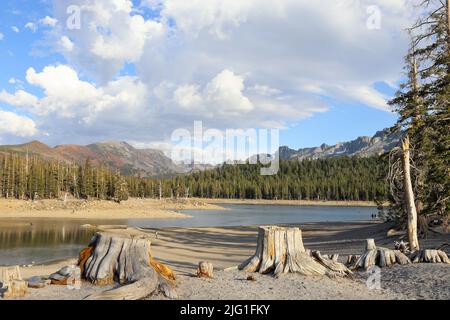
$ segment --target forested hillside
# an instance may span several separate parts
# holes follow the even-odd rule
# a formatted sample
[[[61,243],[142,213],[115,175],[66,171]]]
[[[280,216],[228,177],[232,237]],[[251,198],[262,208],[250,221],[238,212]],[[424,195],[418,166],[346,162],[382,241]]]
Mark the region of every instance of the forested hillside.
[[[105,166],[94,167],[88,159],[83,165],[69,164],[60,161],[44,160],[36,156],[30,157],[14,154],[0,156],[0,196],[8,198],[28,199],[43,198],[57,198],[67,194],[80,198],[117,199],[119,194],[128,194],[133,197],[195,197],[222,198],[329,200],[369,200],[384,199],[386,194],[384,177],[386,173],[386,165],[378,157],[362,158],[350,158],[346,157],[329,159],[296,161],[281,161],[279,174],[272,176],[260,176],[260,165],[223,165],[215,169],[178,176],[174,178],[162,180],[121,175]]]

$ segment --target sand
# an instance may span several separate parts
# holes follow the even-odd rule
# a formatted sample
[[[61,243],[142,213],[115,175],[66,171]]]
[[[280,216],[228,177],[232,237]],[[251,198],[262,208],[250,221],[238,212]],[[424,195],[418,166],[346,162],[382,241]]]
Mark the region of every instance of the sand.
[[[112,220],[117,219],[144,219],[149,218],[153,219],[158,218],[164,219],[173,218],[186,218],[191,216],[177,212],[177,210],[189,209],[210,210],[222,209],[221,207],[198,200],[193,199],[185,200],[175,200],[165,199],[161,200],[151,199],[141,199],[133,198],[119,204],[112,201],[94,200],[90,201],[82,200],[69,200],[65,202],[61,200],[51,200],[29,201],[0,199],[0,218],[59,218],[82,219]]]
[[[178,275],[177,290],[181,299],[341,299],[349,300],[370,299],[450,299],[450,265],[436,264],[416,264],[382,269],[380,281],[381,289],[369,289],[366,283],[369,273],[357,272],[355,279],[330,279],[326,277],[307,277],[296,274],[287,275],[275,280],[269,275],[256,275],[256,282],[246,281],[247,274],[239,271],[221,271],[225,268],[237,265],[251,255],[255,251],[256,227],[228,227],[226,228],[173,228],[158,230],[158,238],[153,240],[153,253],[156,258],[172,267]],[[366,238],[373,237],[379,245],[391,247],[396,237],[387,237],[386,232],[392,226],[373,222],[356,222],[352,223],[309,223],[301,225],[306,248],[320,251],[325,254],[339,252],[341,261],[347,254],[359,254],[363,250]],[[25,299],[80,299],[94,292],[105,290],[112,287],[96,287],[84,282],[80,290],[70,290],[64,286],[49,286],[43,289],[31,289]],[[77,262],[73,259],[44,266],[36,266],[21,269],[24,278],[39,275],[48,275],[63,266]],[[193,276],[197,263],[201,260],[211,261],[215,267],[214,279],[198,279]],[[430,238],[421,240],[423,248],[434,248],[450,240],[449,234],[431,234]],[[166,299],[160,295],[154,295],[147,299]]]

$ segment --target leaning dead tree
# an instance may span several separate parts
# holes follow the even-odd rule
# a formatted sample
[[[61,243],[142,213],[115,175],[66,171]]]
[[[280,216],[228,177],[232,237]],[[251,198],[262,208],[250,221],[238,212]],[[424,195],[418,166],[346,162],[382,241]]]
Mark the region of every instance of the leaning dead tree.
[[[276,277],[282,274],[289,273],[298,273],[309,276],[318,275],[326,275],[331,277],[340,276],[347,276],[352,272],[342,264],[316,252],[312,254],[304,248],[301,229],[297,228],[286,228],[274,226],[264,226],[258,228],[258,233],[257,246],[255,254],[240,265],[238,269],[248,272],[271,273]]]
[[[168,298],[176,298],[176,293],[174,289],[175,281],[175,276],[172,270],[166,266],[154,260],[151,253],[151,243],[149,235],[141,231],[131,228],[96,232],[88,248],[81,251],[78,264],[81,270],[81,277],[93,283],[99,285],[111,284],[116,282],[122,285],[121,287],[92,295],[86,298],[92,300],[136,300],[144,298],[157,291],[162,291]]]
[[[402,265],[411,263],[410,259],[404,254],[399,250],[393,250],[386,248],[380,247],[376,247],[374,239],[367,239],[366,248],[365,252],[350,265],[349,269],[353,270],[358,269],[362,269],[366,270],[373,266],[384,267],[388,267],[393,265],[398,264]]]

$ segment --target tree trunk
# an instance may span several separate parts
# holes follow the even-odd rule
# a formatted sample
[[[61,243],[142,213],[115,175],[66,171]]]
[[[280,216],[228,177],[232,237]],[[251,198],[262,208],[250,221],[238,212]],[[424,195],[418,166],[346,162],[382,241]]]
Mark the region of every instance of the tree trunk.
[[[268,273],[273,272],[274,276],[278,276],[285,273],[298,273],[309,276],[311,275],[346,276],[352,272],[343,265],[317,253],[315,257],[311,256],[305,249],[303,243],[301,230],[298,228],[285,228],[274,226],[268,226],[266,227],[259,227],[257,246],[255,254],[238,267],[241,270],[248,272]]]
[[[407,229],[410,249],[413,251],[420,250],[419,245],[417,233],[417,213],[415,203],[410,171],[410,145],[409,138],[407,135],[402,141],[402,146],[403,154],[402,159],[404,180],[403,178],[404,188],[404,197],[405,205],[407,213],[408,220]]]
[[[110,284],[117,282],[125,286],[87,297],[87,299],[142,299],[159,289],[163,291],[165,295],[172,298],[177,296],[172,286],[175,284],[175,276],[172,270],[166,266],[155,261],[151,255],[151,243],[149,234],[130,228],[104,231],[96,233],[92,240],[89,248],[81,251],[79,259],[79,266],[81,270],[81,274],[83,278],[95,284],[101,285]]]

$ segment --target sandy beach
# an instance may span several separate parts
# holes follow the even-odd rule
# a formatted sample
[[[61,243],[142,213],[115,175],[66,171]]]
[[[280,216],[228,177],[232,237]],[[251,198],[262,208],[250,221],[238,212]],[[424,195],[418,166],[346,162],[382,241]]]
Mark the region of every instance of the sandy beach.
[[[239,271],[223,271],[223,269],[237,265],[254,253],[257,227],[231,227],[227,228],[172,228],[149,231],[158,233],[158,237],[152,241],[153,251],[155,258],[173,268],[178,276],[177,289],[180,299],[348,299],[354,300],[363,299],[450,299],[450,265],[438,264],[418,264],[381,269],[381,289],[369,289],[366,284],[369,275],[364,272],[358,272],[353,279],[332,279],[325,277],[307,277],[296,274],[291,274],[275,279],[269,275],[256,274],[256,281],[246,281],[247,274]],[[386,233],[391,225],[374,222],[356,222],[352,223],[308,223],[300,225],[303,233],[306,248],[320,251],[325,254],[332,253],[339,253],[342,262],[347,254],[360,254],[364,248],[366,238],[375,238],[378,245],[392,247],[397,237],[387,237]],[[29,294],[23,299],[81,299],[92,293],[105,290],[111,287],[99,287],[83,282],[81,290],[70,290],[65,286],[52,285],[42,289],[29,289]],[[76,263],[76,258],[52,264],[21,269],[24,278],[38,275],[47,276],[63,266]],[[216,271],[213,279],[199,279],[193,276],[198,262],[202,260],[207,260],[213,263]],[[421,243],[424,248],[435,248],[450,240],[448,234],[433,233],[426,239],[421,239]],[[161,295],[153,295],[147,299],[166,299]]]
[[[153,199],[143,199],[133,198],[119,204],[113,201],[95,200],[88,201],[84,200],[69,200],[65,202],[62,200],[49,200],[29,201],[0,199],[0,218],[57,218],[110,220],[131,218],[142,219],[149,218],[153,219],[158,218],[164,219],[173,218],[186,218],[190,216],[175,211],[186,209],[210,210],[223,209],[215,204],[207,203],[199,199],[177,200],[165,199],[161,200]]]

